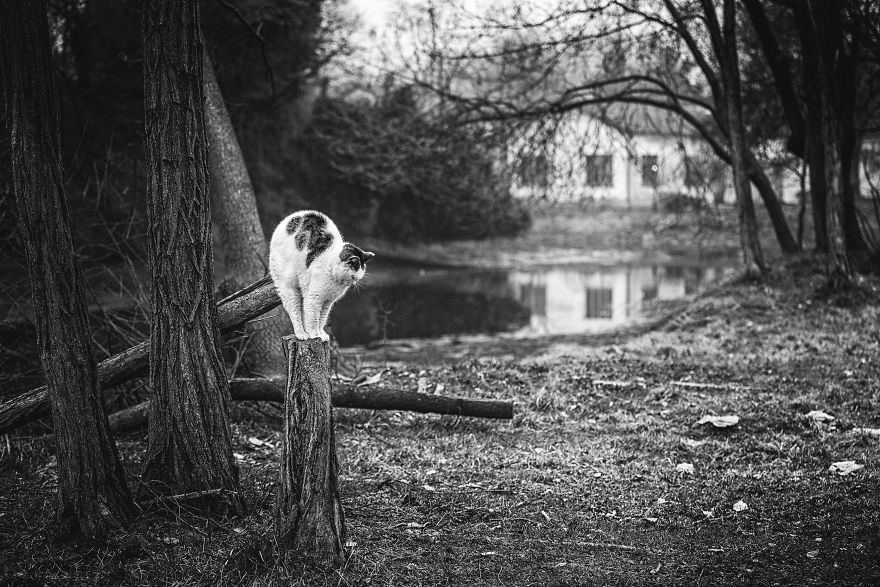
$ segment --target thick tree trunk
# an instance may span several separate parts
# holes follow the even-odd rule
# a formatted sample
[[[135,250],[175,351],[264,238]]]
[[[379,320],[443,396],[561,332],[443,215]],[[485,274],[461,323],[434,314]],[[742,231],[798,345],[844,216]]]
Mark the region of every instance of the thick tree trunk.
[[[203,67],[197,0],[145,0],[143,6],[146,161],[149,169],[147,195],[152,292],[150,355],[150,380],[153,388],[148,449],[142,478],[158,492],[176,494],[221,489],[220,499],[204,505],[241,509],[236,466],[233,459],[227,413],[228,385],[220,354],[216,306],[213,299],[213,259],[211,243],[206,137],[204,124]]]
[[[796,20],[803,56],[803,82],[805,106],[805,124],[806,156],[809,166],[810,195],[816,250],[825,252],[827,248],[826,202],[829,196],[830,187],[826,183],[826,168],[828,164],[825,158],[826,151],[822,142],[824,137],[822,131],[824,115],[822,101],[819,95],[819,89],[825,81],[820,74],[820,42],[815,33],[810,7],[804,2],[794,4],[793,10]]]
[[[111,528],[120,526],[132,518],[134,509],[123,470],[109,432],[91,342],[81,270],[75,257],[61,163],[56,97],[50,53],[46,2],[38,1],[0,0],[0,74],[3,80],[5,106],[10,122],[14,188],[18,213],[18,225],[26,250],[30,277],[38,343],[56,433],[58,473],[58,525],[61,535],[100,537]]]
[[[742,117],[742,105],[739,64],[737,51],[735,7],[732,0],[724,0],[723,58],[719,54],[719,59],[725,93],[725,103],[728,122],[734,185],[737,201],[742,255],[746,275],[759,278],[767,269],[763,256],[758,235],[758,229],[747,171],[745,134]]]
[[[840,110],[847,101],[843,99],[848,89],[838,87],[838,59],[842,57],[838,44],[843,33],[841,18],[842,5],[826,0],[805,0],[800,9],[806,30],[801,34],[804,53],[805,81],[815,77],[816,87],[809,87],[808,105],[814,134],[810,137],[811,149],[818,165],[816,171],[812,169],[813,161],[811,157],[811,190],[816,182],[825,197],[822,221],[826,251],[826,266],[828,282],[836,286],[851,283],[853,275],[843,231],[843,172],[840,160],[842,132],[841,117],[845,115]],[[808,66],[814,66],[814,74],[806,71]],[[814,138],[818,140],[812,145]]]
[[[338,469],[333,428],[329,372],[329,345],[317,339],[301,341],[289,336],[286,340],[288,356],[288,378],[285,402],[285,425],[282,455],[280,488],[278,494],[276,528],[279,545],[291,556],[333,565],[341,563],[345,538],[345,520],[338,489]]]
[[[239,144],[215,76],[213,66],[206,52],[204,58],[206,113],[206,125],[208,140],[208,161],[211,184],[211,196],[214,225],[218,227],[225,271],[220,284],[221,295],[228,295],[261,278],[267,272],[268,248],[259,218],[255,195]],[[262,320],[249,323],[243,331],[243,364],[250,373],[264,376],[281,375],[285,369],[285,361],[280,339],[289,330],[290,322],[280,309]]]

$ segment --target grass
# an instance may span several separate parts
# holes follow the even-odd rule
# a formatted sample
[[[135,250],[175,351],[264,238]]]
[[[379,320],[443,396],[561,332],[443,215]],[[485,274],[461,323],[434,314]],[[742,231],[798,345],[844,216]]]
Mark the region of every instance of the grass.
[[[684,584],[829,585],[871,584],[880,581],[880,437],[854,432],[854,427],[880,428],[880,287],[868,280],[855,294],[827,299],[816,293],[823,277],[806,260],[779,271],[765,284],[731,282],[700,296],[657,329],[597,337],[544,338],[525,348],[515,341],[433,342],[429,352],[384,348],[352,351],[368,373],[386,369],[378,385],[414,391],[423,377],[431,390],[442,383],[443,394],[514,400],[517,414],[511,423],[395,412],[336,411],[336,435],[341,467],[341,488],[348,526],[348,558],[341,570],[313,569],[279,563],[272,516],[281,429],[276,409],[242,406],[235,409],[234,442],[249,516],[214,520],[187,509],[187,503],[145,504],[137,523],[101,544],[63,544],[53,541],[54,461],[52,447],[39,439],[9,438],[0,447],[0,584],[247,585],[584,585]],[[118,439],[133,482],[146,444],[143,433]],[[738,414],[739,425],[719,430],[696,422],[706,414]],[[865,468],[843,477],[828,470],[832,462],[853,459]],[[821,409],[835,418],[820,424],[804,414]],[[676,471],[680,463],[692,463],[694,474]],[[741,500],[749,509],[733,511]]]

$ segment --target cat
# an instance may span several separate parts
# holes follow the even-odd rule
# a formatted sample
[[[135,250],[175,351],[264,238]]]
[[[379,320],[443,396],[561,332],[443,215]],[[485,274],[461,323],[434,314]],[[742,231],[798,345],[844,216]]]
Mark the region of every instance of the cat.
[[[323,213],[311,210],[301,210],[291,214],[282,220],[274,231],[270,242],[269,271],[283,306],[292,322],[296,338],[302,340],[313,338],[329,341],[329,336],[324,329],[332,305],[345,294],[349,287],[358,283],[365,275],[366,263],[376,255],[344,241],[334,222]]]

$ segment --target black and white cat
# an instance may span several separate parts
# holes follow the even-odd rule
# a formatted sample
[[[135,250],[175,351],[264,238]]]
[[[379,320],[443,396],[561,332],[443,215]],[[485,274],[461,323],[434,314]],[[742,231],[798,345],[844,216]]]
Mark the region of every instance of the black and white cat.
[[[301,340],[316,338],[326,341],[330,338],[324,330],[331,307],[349,288],[364,277],[366,264],[375,255],[344,241],[335,223],[323,213],[310,210],[301,210],[287,216],[274,231],[270,242],[269,271],[283,305],[292,321],[296,338]]]

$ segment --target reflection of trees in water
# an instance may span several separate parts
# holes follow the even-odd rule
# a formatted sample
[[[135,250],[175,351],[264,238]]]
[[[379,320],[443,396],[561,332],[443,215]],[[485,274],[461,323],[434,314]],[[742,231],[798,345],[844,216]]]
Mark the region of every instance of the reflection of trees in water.
[[[446,278],[443,283],[430,279],[428,283],[373,286],[363,292],[350,292],[333,310],[330,321],[332,331],[342,345],[360,344],[383,338],[429,337],[460,333],[493,333],[513,330],[529,323],[530,310],[514,299],[504,273]]]

